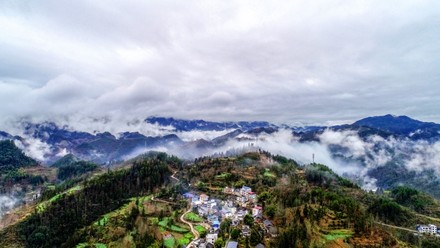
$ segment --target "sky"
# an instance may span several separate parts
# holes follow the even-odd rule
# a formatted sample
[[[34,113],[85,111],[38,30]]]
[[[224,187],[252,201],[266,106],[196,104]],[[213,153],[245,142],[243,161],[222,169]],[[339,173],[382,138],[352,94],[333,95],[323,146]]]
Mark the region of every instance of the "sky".
[[[420,120],[440,122],[440,1],[378,1],[339,0],[313,1],[302,0],[288,1],[245,1],[180,1],[152,0],[144,1],[80,0],[70,1],[48,0],[39,1],[23,0],[2,0],[0,4],[0,126],[13,120],[28,118],[35,120],[64,120],[72,123],[99,122],[133,122],[151,115],[190,119],[223,120],[264,120],[276,123],[297,124],[332,124],[349,123],[367,116],[388,114],[407,115]]]

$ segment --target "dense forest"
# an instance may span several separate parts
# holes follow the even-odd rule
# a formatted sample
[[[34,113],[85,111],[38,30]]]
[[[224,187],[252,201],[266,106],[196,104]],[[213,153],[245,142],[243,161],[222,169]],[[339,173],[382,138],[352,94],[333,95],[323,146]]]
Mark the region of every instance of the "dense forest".
[[[90,162],[84,161],[79,161],[69,164],[58,167],[58,172],[57,176],[60,180],[64,180],[75,177],[79,176],[86,173],[94,170],[98,168],[98,165],[95,164]]]
[[[75,235],[75,231],[83,227],[88,225],[102,215],[119,207],[129,198],[150,193],[155,189],[166,183],[169,173],[168,167],[169,163],[167,156],[158,156],[155,158],[133,163],[129,169],[113,170],[84,182],[83,189],[74,194],[62,194],[59,199],[42,211],[38,211],[34,213],[16,227],[16,231],[20,240],[28,247],[71,247],[81,241],[83,237]]]
[[[22,150],[17,147],[12,140],[5,140],[0,142],[0,173],[5,173],[16,169],[22,167],[36,165],[37,163],[35,160],[25,155]]]

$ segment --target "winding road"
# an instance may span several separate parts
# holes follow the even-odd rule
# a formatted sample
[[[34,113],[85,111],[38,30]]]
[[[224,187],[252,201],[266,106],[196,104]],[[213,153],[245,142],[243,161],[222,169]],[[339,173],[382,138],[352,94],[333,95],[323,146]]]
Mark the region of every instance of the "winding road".
[[[191,209],[189,209],[184,213],[182,214],[180,218],[181,222],[182,222],[190,226],[191,231],[193,234],[195,238],[193,239],[195,240],[199,238],[199,233],[194,229],[193,225],[194,224],[190,222],[185,220],[184,217],[187,213],[191,212]]]
[[[186,246],[189,247],[195,247],[194,242],[195,240],[199,239],[200,235],[199,234],[195,229],[193,225],[194,224],[190,222],[185,220],[184,217],[187,214],[191,212],[191,208],[190,208],[180,216],[180,221],[185,224],[189,226],[192,233],[194,237],[194,239]],[[178,182],[181,182],[179,181],[181,180],[176,177],[175,176],[178,171],[176,170],[170,177]]]

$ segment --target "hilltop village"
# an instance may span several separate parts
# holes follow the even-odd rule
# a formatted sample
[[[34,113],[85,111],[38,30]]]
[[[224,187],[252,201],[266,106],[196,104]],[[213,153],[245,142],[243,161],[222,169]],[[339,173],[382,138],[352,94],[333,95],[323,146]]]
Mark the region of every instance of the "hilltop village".
[[[250,224],[259,225],[262,230],[264,230],[264,235],[268,237],[277,237],[277,229],[269,219],[263,218],[263,208],[258,202],[256,193],[252,191],[252,187],[242,186],[240,189],[225,187],[222,192],[226,197],[222,200],[215,198],[211,198],[206,194],[186,193],[182,196],[190,200],[192,213],[196,213],[204,219],[203,223],[207,223],[209,232],[205,239],[201,238],[193,241],[191,247],[213,247],[218,238],[218,233],[221,223],[229,222],[231,227],[240,231],[240,234],[243,238],[250,237],[251,233]],[[231,248],[237,247],[238,243],[234,240],[227,243],[226,247]],[[261,242],[257,247],[265,247]]]

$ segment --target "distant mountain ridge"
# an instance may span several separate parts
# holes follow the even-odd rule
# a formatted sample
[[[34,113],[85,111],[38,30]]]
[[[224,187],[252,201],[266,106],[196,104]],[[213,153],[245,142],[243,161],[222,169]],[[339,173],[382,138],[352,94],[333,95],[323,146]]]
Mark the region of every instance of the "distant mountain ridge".
[[[424,122],[413,119],[407,116],[396,116],[388,114],[389,115],[382,116],[368,117],[355,122],[353,125],[362,126],[373,128],[396,135],[401,135],[409,137],[413,139],[429,139],[440,136],[440,125],[432,122]]]
[[[157,125],[159,130],[163,127],[162,135],[146,136],[139,132],[123,132],[116,135],[108,132],[96,133],[90,133],[74,130],[66,126],[59,126],[53,122],[33,123],[22,123],[24,133],[26,137],[31,137],[49,145],[51,150],[47,157],[48,163],[53,162],[67,152],[81,159],[91,160],[101,164],[123,159],[137,149],[153,149],[160,146],[165,147],[170,145],[184,149],[196,148],[207,152],[211,148],[220,147],[230,140],[241,141],[256,139],[262,134],[271,134],[281,129],[290,129],[293,134],[298,137],[300,142],[315,141],[319,142],[319,136],[327,130],[338,131],[352,131],[357,133],[361,139],[376,135],[386,138],[391,136],[408,139],[433,141],[440,140],[440,124],[415,120],[405,116],[384,115],[364,118],[351,124],[332,126],[316,126],[292,127],[285,125],[280,126],[264,121],[258,121],[216,122],[200,120],[186,120],[164,117],[149,117],[145,119],[145,123]],[[199,137],[192,140],[183,141],[180,135],[185,132],[196,131],[200,132],[213,131],[225,131],[230,130],[227,134],[221,134],[217,137],[205,138],[202,143]],[[22,140],[27,138],[12,135],[8,133],[0,131],[0,140],[11,139]]]
[[[191,120],[175,119],[171,117],[149,117],[145,119],[145,122],[162,126],[169,126],[173,127],[177,131],[192,131],[196,130],[201,131],[220,131],[230,129],[241,129],[245,131],[256,128],[267,127],[276,127],[276,125],[263,121],[255,121],[249,122],[245,121],[233,122],[213,122],[201,120]]]

